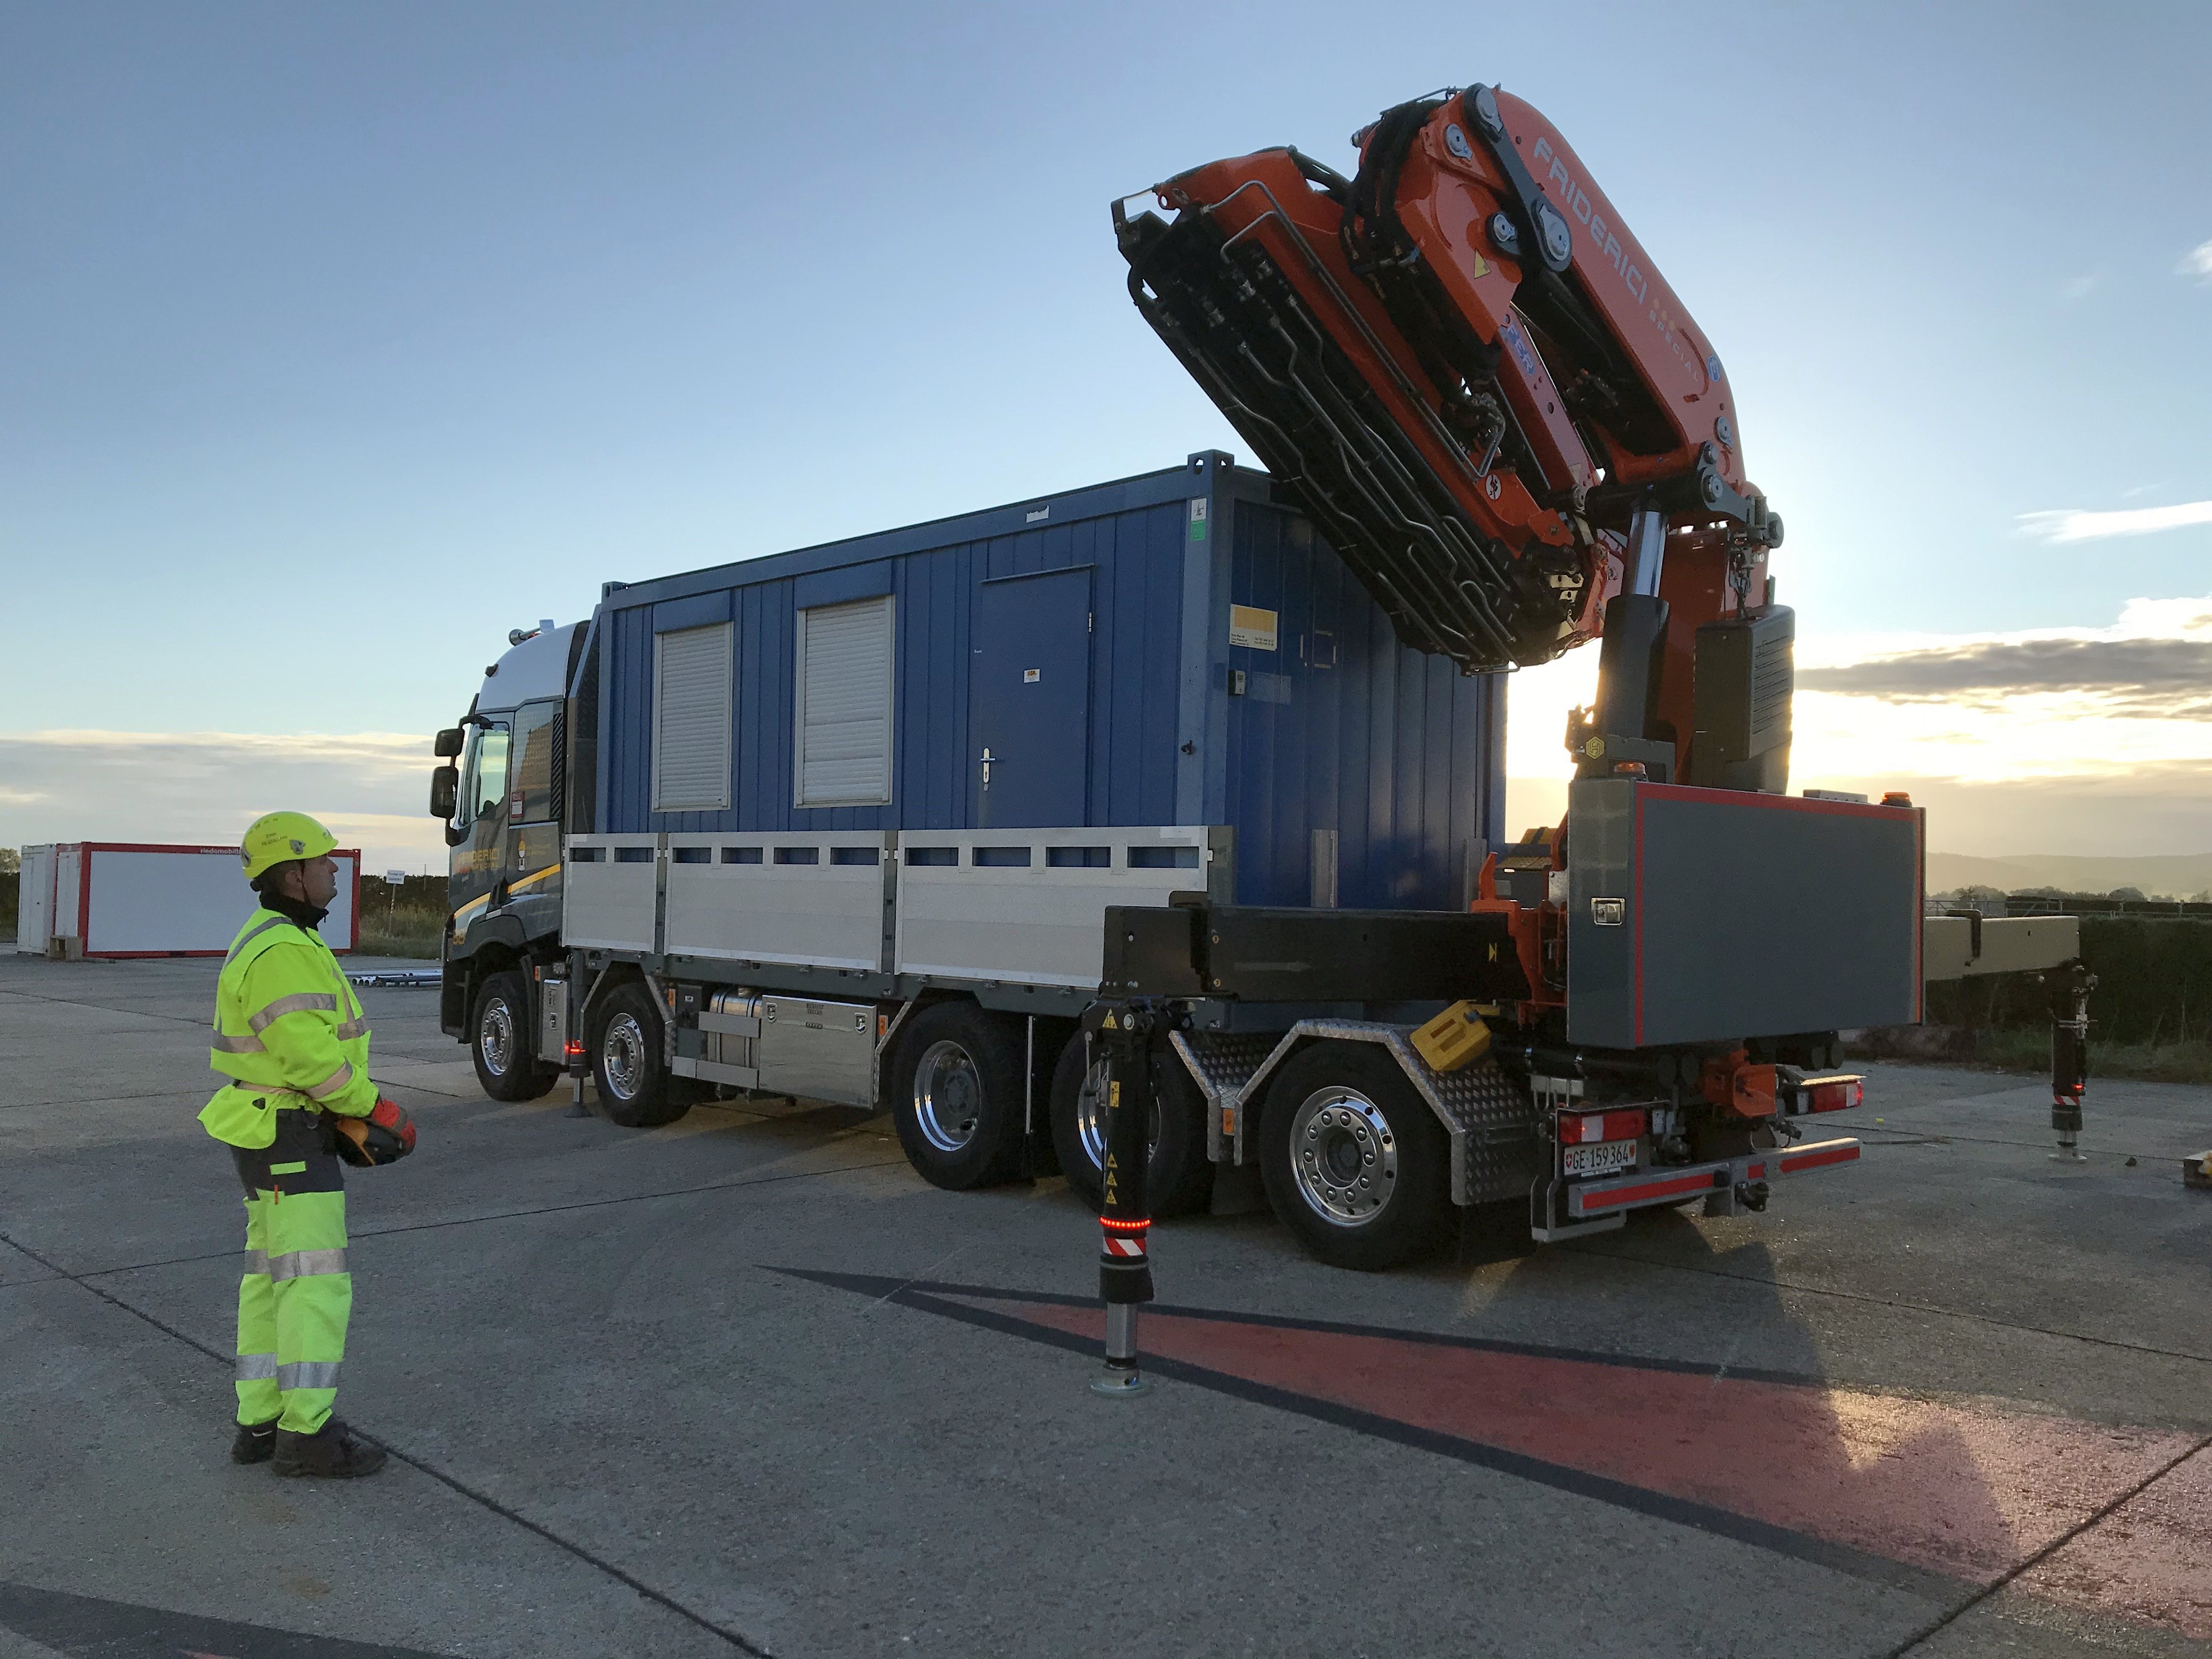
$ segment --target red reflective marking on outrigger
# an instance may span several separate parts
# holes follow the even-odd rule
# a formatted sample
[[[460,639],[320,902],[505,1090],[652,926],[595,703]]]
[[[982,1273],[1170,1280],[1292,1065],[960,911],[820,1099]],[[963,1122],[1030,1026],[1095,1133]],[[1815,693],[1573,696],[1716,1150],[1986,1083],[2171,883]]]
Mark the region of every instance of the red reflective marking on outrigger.
[[[1787,1173],[1848,1161],[1856,1161],[1860,1156],[1860,1146],[1855,1144],[1801,1154],[1796,1157],[1784,1157],[1779,1160],[1782,1171]]]

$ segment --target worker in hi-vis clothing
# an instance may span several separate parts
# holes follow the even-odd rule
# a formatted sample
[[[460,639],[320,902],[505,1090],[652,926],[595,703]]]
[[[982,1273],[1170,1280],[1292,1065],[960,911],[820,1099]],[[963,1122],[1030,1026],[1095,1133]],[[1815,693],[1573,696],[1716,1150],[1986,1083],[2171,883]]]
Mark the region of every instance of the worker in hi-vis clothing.
[[[336,840],[320,823],[301,813],[276,811],[254,821],[242,840],[243,868],[261,903],[234,939],[219,976],[210,1066],[228,1079],[199,1115],[210,1134],[229,1146],[246,1196],[246,1258],[238,1301],[235,1462],[270,1462],[277,1474],[348,1477],[372,1474],[386,1461],[384,1449],[355,1437],[332,1413],[351,1306],[341,1159],[358,1165],[389,1162],[411,1150],[416,1132],[401,1108],[380,1096],[368,1073],[368,1027],[357,996],[317,930],[337,890]]]

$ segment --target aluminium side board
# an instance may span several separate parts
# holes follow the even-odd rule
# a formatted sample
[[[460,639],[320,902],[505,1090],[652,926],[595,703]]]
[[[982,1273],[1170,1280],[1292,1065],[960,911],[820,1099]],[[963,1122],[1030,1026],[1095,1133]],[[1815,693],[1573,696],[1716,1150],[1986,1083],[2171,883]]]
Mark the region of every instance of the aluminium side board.
[[[1302,515],[1273,498],[1269,477],[1207,452],[1174,469],[852,540],[609,589],[598,617],[599,676],[590,827],[601,833],[941,830],[1164,825],[1231,827],[1239,903],[1392,908],[1461,908],[1483,848],[1503,839],[1503,686],[1400,644],[1386,617]]]

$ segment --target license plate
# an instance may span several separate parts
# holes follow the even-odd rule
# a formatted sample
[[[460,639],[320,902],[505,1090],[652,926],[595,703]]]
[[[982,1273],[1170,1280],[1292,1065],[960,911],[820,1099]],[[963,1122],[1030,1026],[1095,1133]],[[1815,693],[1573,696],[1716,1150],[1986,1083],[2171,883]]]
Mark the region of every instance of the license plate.
[[[1570,1177],[1612,1174],[1635,1166],[1639,1142],[1632,1139],[1583,1146],[1572,1146],[1564,1148],[1564,1174]]]

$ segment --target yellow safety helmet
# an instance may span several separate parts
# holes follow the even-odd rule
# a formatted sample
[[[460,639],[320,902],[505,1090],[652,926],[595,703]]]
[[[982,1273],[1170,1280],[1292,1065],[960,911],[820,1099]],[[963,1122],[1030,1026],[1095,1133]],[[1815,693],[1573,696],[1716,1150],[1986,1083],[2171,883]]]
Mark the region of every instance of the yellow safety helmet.
[[[246,878],[253,881],[274,866],[289,860],[319,858],[333,851],[338,844],[331,832],[317,820],[300,812],[279,811],[264,814],[250,826],[242,838],[241,852]]]

